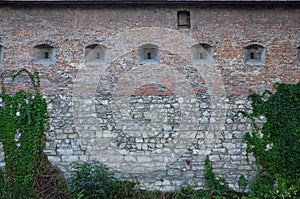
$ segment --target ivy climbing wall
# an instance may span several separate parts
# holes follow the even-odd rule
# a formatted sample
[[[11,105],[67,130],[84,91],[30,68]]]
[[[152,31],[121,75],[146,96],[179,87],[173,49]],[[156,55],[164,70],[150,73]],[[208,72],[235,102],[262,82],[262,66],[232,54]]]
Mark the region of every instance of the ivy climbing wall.
[[[249,164],[246,160],[246,145],[242,138],[245,133],[251,130],[250,121],[242,117],[232,118],[239,109],[250,110],[250,104],[246,97],[252,89],[258,92],[271,89],[274,82],[297,83],[300,78],[300,73],[297,55],[300,46],[299,33],[299,8],[279,7],[252,9],[246,6],[242,8],[213,6],[208,8],[182,6],[142,7],[126,6],[122,7],[78,6],[72,7],[63,6],[49,9],[42,6],[26,8],[18,7],[0,7],[0,35],[1,55],[0,76],[8,91],[13,93],[20,89],[32,89],[26,76],[16,78],[14,85],[10,85],[12,75],[21,68],[40,72],[41,92],[47,102],[50,119],[50,130],[46,132],[47,138],[45,152],[49,160],[67,174],[69,170],[71,162],[97,160],[109,166],[120,178],[131,179],[136,176],[144,187],[171,190],[183,185],[191,185],[196,182],[201,186],[204,182],[204,162],[206,155],[210,157],[214,171],[220,176],[224,173],[231,187],[236,187],[239,176],[243,173],[249,181],[255,177],[256,169],[253,158],[249,156]],[[179,10],[187,10],[190,14],[190,27],[178,28],[177,15]],[[264,60],[245,60],[258,57],[250,54],[256,47],[262,52]],[[5,167],[2,153],[0,157],[0,166]]]

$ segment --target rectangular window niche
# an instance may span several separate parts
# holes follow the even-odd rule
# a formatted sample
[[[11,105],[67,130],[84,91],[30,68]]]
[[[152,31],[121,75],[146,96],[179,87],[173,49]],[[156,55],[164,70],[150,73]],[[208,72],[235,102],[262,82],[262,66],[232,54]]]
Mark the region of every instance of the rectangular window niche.
[[[33,51],[34,55],[33,63],[35,64],[44,65],[46,66],[51,65],[55,63],[55,52],[53,47],[47,44],[42,44],[34,47]]]

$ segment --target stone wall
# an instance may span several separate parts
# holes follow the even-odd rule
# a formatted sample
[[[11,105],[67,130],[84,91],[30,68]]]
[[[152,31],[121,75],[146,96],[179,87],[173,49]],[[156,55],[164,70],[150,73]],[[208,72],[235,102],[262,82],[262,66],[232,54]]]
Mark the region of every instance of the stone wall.
[[[46,7],[41,6],[25,7],[0,7],[0,40],[2,60],[0,77],[7,86],[11,81],[11,75],[23,67],[40,72],[42,92],[47,100],[50,117],[50,130],[47,134],[48,141],[45,152],[52,163],[67,173],[71,162],[97,160],[106,164],[122,179],[132,179],[136,176],[143,187],[170,190],[197,182],[201,187],[204,182],[203,173],[205,156],[209,155],[214,170],[220,177],[223,173],[231,186],[237,188],[237,180],[242,173],[251,181],[255,176],[254,158],[250,156],[250,163],[246,161],[246,146],[242,139],[244,133],[251,130],[250,122],[243,117],[232,118],[238,109],[250,110],[250,102],[246,101],[250,90],[262,92],[266,89],[271,89],[274,82],[295,83],[300,80],[299,54],[300,38],[300,8],[261,7],[257,8],[245,7],[179,7],[166,5],[161,7],[155,6],[128,6],[104,7],[100,6]],[[262,64],[252,64],[246,60],[247,47],[252,44],[262,46],[264,59]],[[177,13],[181,10],[190,11],[190,28],[177,28]],[[200,46],[209,47],[210,61],[194,60],[191,54],[202,52]],[[25,76],[19,78],[11,93],[22,88],[31,89]],[[36,63],[37,53],[45,58]],[[3,152],[0,156],[0,165],[4,167]],[[95,61],[86,54],[94,50],[90,56],[96,56]]]

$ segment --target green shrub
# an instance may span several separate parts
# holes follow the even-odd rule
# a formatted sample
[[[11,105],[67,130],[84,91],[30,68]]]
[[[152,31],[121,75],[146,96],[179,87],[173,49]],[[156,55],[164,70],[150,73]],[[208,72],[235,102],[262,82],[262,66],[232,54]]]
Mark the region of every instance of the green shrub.
[[[125,180],[115,180],[115,181],[112,186],[109,193],[109,198],[112,199],[163,199],[167,199],[172,198],[174,199],[176,193],[172,192],[166,192],[159,190],[153,190],[149,191],[149,190],[142,189],[139,187],[139,183],[137,177],[135,177],[135,179],[131,181]]]
[[[195,190],[195,187],[191,186],[183,186],[177,191],[175,199],[195,199],[200,198],[200,191]]]
[[[13,198],[13,191],[11,186],[6,182],[5,181],[3,178],[1,181],[0,179],[0,199],[4,199]],[[0,170],[1,172],[1,168]]]
[[[69,181],[69,187],[70,191],[73,195],[78,197],[80,194],[80,198],[97,199],[101,198],[105,199],[109,197],[109,193],[114,183],[114,179],[113,175],[106,166],[96,161],[88,162],[78,163],[76,162],[71,164],[71,173]]]
[[[166,192],[159,190],[154,190],[150,191],[142,191],[137,194],[135,198],[142,199],[172,199],[170,198],[174,199],[175,195],[173,192]]]
[[[118,180],[119,179],[115,180],[110,189],[109,194],[109,198],[112,199],[118,199],[122,198],[123,199],[128,199],[135,198],[135,194],[137,193],[136,183],[134,181]]]

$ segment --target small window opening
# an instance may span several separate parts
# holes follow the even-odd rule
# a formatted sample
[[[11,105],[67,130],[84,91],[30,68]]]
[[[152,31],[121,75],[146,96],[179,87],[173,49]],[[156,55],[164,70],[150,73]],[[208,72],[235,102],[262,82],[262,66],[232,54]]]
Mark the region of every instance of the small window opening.
[[[35,46],[33,50],[34,56],[33,63],[35,64],[48,65],[53,64],[55,63],[55,59],[54,48],[51,46],[47,44],[41,44],[36,46]]]
[[[85,62],[90,65],[98,64],[102,64],[105,63],[106,55],[106,47],[101,45],[96,44],[92,44],[92,45],[87,46],[85,50]]]
[[[192,27],[190,25],[190,12],[188,11],[178,11],[177,14],[177,18],[178,28],[188,28]]]
[[[49,53],[48,52],[44,52],[44,57],[45,59],[49,59]]]
[[[245,48],[245,62],[250,65],[264,65],[265,60],[264,59],[264,47],[256,44],[251,44]]]
[[[138,49],[138,63],[141,64],[150,64],[159,63],[160,58],[159,55],[159,50],[157,46],[150,44],[146,44]]]
[[[191,47],[191,54],[192,62],[195,64],[214,64],[214,52],[213,47],[207,44],[203,43],[201,44],[197,44]]]
[[[203,59],[203,53],[200,53],[200,57],[198,58]]]
[[[101,59],[101,54],[99,53],[97,53],[97,59]]]

